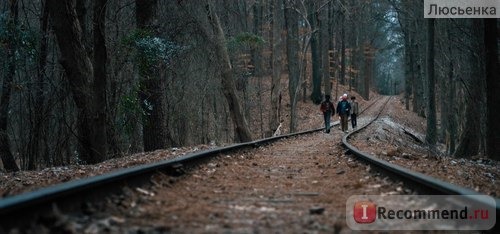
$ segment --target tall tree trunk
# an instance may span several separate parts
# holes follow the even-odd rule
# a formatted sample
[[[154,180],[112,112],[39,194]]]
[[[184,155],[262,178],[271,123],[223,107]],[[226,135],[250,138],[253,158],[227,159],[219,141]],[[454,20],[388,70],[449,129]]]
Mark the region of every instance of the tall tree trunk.
[[[318,24],[317,15],[315,7],[314,1],[308,1],[308,19],[310,23],[312,32],[310,41],[311,47],[311,52],[312,74],[312,88],[311,99],[313,103],[317,104],[321,103],[322,99],[322,95],[321,90],[322,80],[320,70],[320,58],[318,34],[317,30]]]
[[[467,98],[466,105],[466,109],[465,111],[466,115],[465,124],[465,128],[461,135],[459,145],[458,145],[454,155],[457,157],[470,157],[477,154],[479,150],[479,143],[480,145],[479,136],[480,138],[477,123],[478,116],[476,110],[478,109],[475,107],[477,103],[469,98]]]
[[[279,115],[281,90],[281,83],[280,83],[282,64],[282,57],[281,53],[282,43],[282,22],[283,18],[282,11],[282,0],[273,0],[273,9],[272,16],[273,14],[272,29],[272,65],[273,69],[272,74],[271,97],[271,105],[270,112],[269,129],[270,133],[267,135],[270,136],[275,132],[279,125],[280,117]]]
[[[455,74],[454,69],[455,59],[451,41],[452,41],[451,27],[450,22],[452,21],[447,21],[446,20],[447,24],[442,25],[446,27],[446,39],[444,40],[448,44],[441,47],[446,48],[446,52],[449,57],[447,69],[447,74],[443,78],[441,84],[441,88],[443,93],[442,96],[443,103],[441,108],[444,109],[440,112],[443,112],[441,118],[446,124],[446,126],[442,125],[443,130],[444,134],[444,141],[446,145],[446,152],[451,155],[453,155],[455,150],[455,146],[457,130],[456,103],[455,97],[456,91],[456,86],[454,78]]]
[[[423,64],[425,61],[425,50],[421,44],[421,41],[425,41],[425,36],[420,34],[416,33],[414,39],[415,37],[414,44],[415,48],[416,64],[415,71],[416,75],[414,81],[414,97],[413,95],[415,101],[414,110],[415,113],[420,116],[425,117],[424,90],[425,76],[425,64]],[[421,22],[422,20],[416,19],[414,23],[415,31],[419,30],[423,30],[425,28],[425,24]]]
[[[455,153],[455,157],[470,157],[478,154],[480,148],[481,140],[480,107],[482,92],[482,86],[478,80],[478,78],[482,77],[482,69],[480,59],[482,59],[482,51],[478,49],[483,40],[480,36],[481,20],[477,19],[472,19],[471,32],[470,46],[471,50],[468,51],[469,61],[468,59],[469,73],[465,84],[466,94],[465,121],[464,128],[461,134],[460,141]],[[478,41],[480,37],[482,41]]]
[[[157,64],[147,64],[143,71],[141,71],[139,98],[140,98],[142,107],[145,113],[143,121],[143,135],[144,151],[151,151],[167,147],[167,140],[168,138],[166,118],[166,82],[164,78],[160,76],[160,68],[158,68]],[[154,35],[158,34],[155,28],[157,25],[156,11],[157,7],[157,0],[136,0],[136,18],[137,28],[148,32]]]
[[[263,23],[263,12],[264,8],[263,4],[264,4],[263,0],[259,0],[257,1],[256,1],[253,7],[253,11],[254,13],[253,17],[254,26],[253,30],[255,35],[259,36],[263,36],[263,29],[262,31]],[[252,52],[252,60],[253,60],[255,76],[262,76],[263,74],[263,64],[264,64],[262,60],[263,58],[262,54],[263,50],[263,49],[262,45],[258,47],[253,49]]]
[[[9,39],[6,44],[7,56],[7,70],[5,75],[3,78],[2,89],[2,93],[0,97],[0,152],[3,165],[6,171],[19,171],[19,167],[16,163],[10,148],[10,142],[8,132],[7,133],[9,108],[11,93],[11,87],[16,70],[16,52],[17,48],[16,43],[17,39],[16,36],[18,16],[18,0],[10,0],[10,8],[9,17],[7,23],[7,28],[9,36]]]
[[[435,26],[434,23],[435,19],[431,18],[426,20],[428,24],[427,31],[427,58],[426,62],[427,72],[427,108],[427,127],[426,142],[431,145],[431,148],[435,146],[437,138],[436,119],[435,91],[435,84],[434,59],[435,56],[434,51],[434,30]]]
[[[333,2],[329,2],[328,11],[328,25],[329,23],[328,32],[328,36],[329,40],[328,45],[329,71],[328,69],[329,75],[329,82],[331,86],[331,89],[333,89],[333,81],[335,77],[336,67],[337,63],[336,59],[335,42],[335,36],[334,38],[335,32],[334,28],[335,26],[335,16],[334,14],[335,10],[335,6]],[[335,98],[336,94],[332,96]]]
[[[345,19],[346,17],[344,9],[341,14],[341,26],[340,24],[341,30],[340,34],[341,40],[341,46],[340,53],[341,51],[340,66],[340,84],[345,85],[346,62],[346,38],[345,27],[346,21]]]
[[[107,142],[104,144],[100,145],[97,151],[102,152],[103,155],[107,155],[107,145],[108,141],[107,136],[107,128],[109,128],[106,123],[108,110],[106,96],[107,98],[107,73],[106,69],[107,59],[107,51],[105,37],[105,30],[106,8],[107,0],[93,0],[93,15],[93,61],[94,75],[93,79],[94,105],[93,109],[95,110],[96,114],[94,118],[95,124],[99,127],[95,136],[99,138],[94,140],[98,142]]]
[[[363,95],[366,100],[369,100],[370,96],[370,82],[372,78],[371,78],[373,74],[373,69],[374,51],[370,44],[367,42],[364,47],[365,51],[365,71],[364,84]]]
[[[299,57],[298,53],[299,49],[298,30],[298,14],[295,8],[295,0],[285,0],[285,22],[287,34],[287,48],[286,48],[288,64],[289,86],[289,93],[291,110],[290,119],[291,117],[290,126],[290,132],[295,132],[297,125],[297,115],[296,111],[297,107],[298,85],[300,79],[299,68]]]
[[[30,139],[28,147],[28,161],[27,166],[30,171],[36,169],[36,162],[42,154],[44,160],[47,165],[50,165],[49,155],[45,154],[41,147],[42,139],[42,129],[45,117],[45,108],[44,106],[45,98],[43,94],[46,74],[46,68],[48,49],[48,24],[49,14],[46,1],[42,1],[42,12],[40,18],[40,26],[41,36],[40,40],[37,73],[34,99],[36,111],[34,111],[34,114]]]
[[[93,90],[93,69],[91,61],[86,51],[81,39],[82,35],[81,27],[76,14],[75,5],[70,1],[66,1],[48,0],[47,2],[52,20],[52,24],[56,35],[61,55],[60,62],[65,70],[71,90],[73,95],[73,99],[77,107],[77,136],[79,144],[79,158],[84,163],[97,163],[103,161],[106,156],[105,148],[106,142],[99,141],[103,138],[101,135],[103,126],[100,126],[96,118],[98,111],[96,108],[100,108],[105,104],[99,103]]]
[[[210,27],[215,37],[213,41],[210,42],[213,43],[216,56],[220,59],[220,63],[222,76],[222,89],[228,103],[229,110],[235,127],[236,141],[247,142],[252,140],[251,133],[248,127],[248,124],[239,100],[236,91],[233,75],[232,67],[226,45],[225,44],[225,37],[219,21],[218,17],[210,3],[206,3],[205,6]]]
[[[456,107],[455,100],[456,86],[454,78],[454,62],[453,58],[449,63],[449,72],[448,77],[449,91],[449,95],[447,96],[448,110],[448,116],[447,114],[448,122],[448,137],[447,135],[448,141],[448,153],[452,155],[454,154],[456,146],[457,129],[456,110],[455,105]],[[450,49],[450,55],[452,55],[451,52],[451,46]]]
[[[484,41],[486,60],[486,70],[487,92],[487,144],[486,142],[487,153],[489,157],[496,160],[500,160],[500,106],[500,96],[496,92],[500,92],[500,75],[498,55],[498,34],[497,19],[484,19]]]
[[[324,95],[331,95],[331,88],[332,90],[329,74],[329,55],[328,57],[329,49],[329,32],[328,7],[324,6],[321,10],[320,8],[318,13],[319,23],[319,37],[320,45],[321,67],[321,74],[324,86]]]
[[[407,17],[401,20],[401,13],[398,13],[399,17],[398,17],[400,25],[401,26],[404,38],[404,49],[405,71],[405,90],[404,94],[405,102],[405,109],[410,111],[410,100],[412,92],[412,68],[413,64],[412,57],[411,36]]]

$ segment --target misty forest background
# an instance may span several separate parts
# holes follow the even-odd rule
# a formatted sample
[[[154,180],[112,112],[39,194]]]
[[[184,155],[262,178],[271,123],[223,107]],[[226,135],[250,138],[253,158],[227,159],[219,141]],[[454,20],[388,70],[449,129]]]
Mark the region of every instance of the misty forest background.
[[[128,154],[165,148],[201,144],[219,145],[271,136],[282,121],[287,122],[286,133],[297,131],[300,122],[297,118],[297,102],[320,103],[324,94],[339,95],[338,83],[370,100],[370,90],[387,95],[402,95],[406,108],[427,119],[426,143],[431,150],[438,144],[444,145],[448,154],[458,157],[486,156],[498,160],[500,156],[500,95],[494,95],[500,88],[498,53],[498,23],[496,19],[423,19],[423,1],[403,0],[201,0],[197,1],[125,0],[1,0],[0,5],[0,153],[4,171],[33,170],[53,166],[76,164],[91,164]]]

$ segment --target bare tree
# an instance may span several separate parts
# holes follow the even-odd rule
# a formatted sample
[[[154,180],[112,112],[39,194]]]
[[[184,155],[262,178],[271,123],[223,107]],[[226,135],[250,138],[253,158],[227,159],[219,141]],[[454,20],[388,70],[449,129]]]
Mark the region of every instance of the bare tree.
[[[321,87],[322,83],[321,68],[320,46],[318,32],[318,16],[315,1],[308,1],[307,3],[309,13],[308,14],[308,19],[310,23],[312,32],[310,38],[311,53],[312,73],[312,87],[311,98],[313,103],[317,104],[321,103],[322,99]]]
[[[495,93],[500,90],[500,76],[498,54],[498,32],[497,19],[484,19],[484,44],[486,51],[486,69],[487,91],[487,153],[489,157],[500,161],[500,131],[499,133],[500,125],[500,95]]]
[[[252,140],[251,134],[245,116],[241,107],[239,99],[236,93],[235,85],[232,71],[232,67],[225,42],[225,37],[219,19],[212,6],[209,2],[208,2],[201,6],[206,8],[206,16],[211,29],[213,33],[213,39],[210,41],[217,56],[220,60],[220,64],[222,76],[222,87],[224,95],[228,104],[230,113],[235,127],[236,139],[234,140],[245,142]],[[210,35],[207,31],[206,34]]]
[[[329,27],[328,6],[328,2],[322,4],[317,11],[319,24],[319,41],[320,47],[319,45],[320,50],[319,51],[320,55],[321,67],[321,75],[324,86],[323,85],[325,95],[331,95],[332,89],[330,79],[330,65],[328,53],[329,53],[329,44],[331,35],[329,35]]]
[[[107,132],[107,115],[108,111],[107,104],[107,55],[105,25],[107,0],[93,0],[93,7],[93,65],[94,71],[93,84],[93,88],[95,103],[100,106],[94,106],[96,114],[94,121],[96,125],[103,128],[99,129],[99,133],[94,136],[98,138],[94,140],[98,142],[105,142],[105,144],[101,145],[99,150],[103,156],[107,156],[107,145],[108,141]]]
[[[0,152],[3,165],[6,171],[18,171],[19,167],[16,163],[10,148],[9,134],[7,132],[8,120],[9,106],[12,88],[11,86],[16,72],[16,36],[18,13],[18,0],[10,0],[10,10],[7,22],[9,38],[6,45],[8,65],[6,74],[3,78],[2,87],[2,93],[0,97]]]
[[[101,124],[95,117],[99,115],[99,110],[104,104],[99,102],[98,96],[93,89],[93,85],[94,70],[89,56],[81,39],[82,35],[81,27],[77,17],[75,6],[71,1],[64,1],[48,0],[47,3],[52,19],[52,23],[59,47],[61,55],[60,62],[65,70],[68,81],[73,95],[73,99],[78,109],[77,119],[78,141],[80,148],[79,155],[82,162],[87,163],[95,163],[103,161],[106,156],[106,146],[107,142],[102,140],[106,130],[106,126],[98,125]]]
[[[281,116],[280,117],[281,101],[281,86],[280,79],[281,81],[282,58],[282,40],[283,18],[283,7],[282,0],[273,0],[273,8],[272,13],[273,17],[272,26],[272,66],[273,68],[272,73],[271,96],[271,105],[269,117],[269,126],[270,132],[267,136],[271,136],[276,130],[278,128]]]
[[[476,77],[484,77],[482,73],[481,62],[482,55],[481,54],[482,50],[480,45],[483,41],[482,35],[480,30],[482,26],[482,21],[478,19],[472,19],[472,23],[468,24],[469,32],[471,37],[467,42],[467,46],[469,49],[466,54],[468,64],[468,74],[466,80],[464,81],[465,97],[465,121],[463,121],[463,128],[459,142],[455,154],[456,157],[470,157],[478,154],[481,142],[480,125],[479,119],[480,107],[482,92],[481,89],[481,80],[478,81]]]
[[[427,127],[426,142],[433,147],[436,143],[437,136],[436,123],[436,118],[435,95],[435,84],[434,59],[435,58],[434,53],[434,20],[435,19],[431,18],[426,20],[428,24],[427,31],[427,58],[426,62],[427,66],[427,101]]]
[[[299,43],[298,14],[296,10],[296,6],[295,0],[285,0],[285,22],[287,34],[286,50],[287,54],[288,67],[289,81],[288,83],[289,85],[288,89],[289,93],[291,110],[290,111],[290,132],[295,132],[297,125],[297,100],[300,76],[299,65]]]
[[[150,151],[167,147],[167,140],[168,138],[166,122],[166,82],[164,78],[160,76],[159,64],[144,64],[139,72],[141,76],[139,96],[141,101],[142,108],[145,113],[143,123],[143,133],[144,151]],[[157,0],[136,0],[136,19],[137,27],[147,33],[155,36],[159,33],[156,32],[157,22],[156,14],[157,4]]]

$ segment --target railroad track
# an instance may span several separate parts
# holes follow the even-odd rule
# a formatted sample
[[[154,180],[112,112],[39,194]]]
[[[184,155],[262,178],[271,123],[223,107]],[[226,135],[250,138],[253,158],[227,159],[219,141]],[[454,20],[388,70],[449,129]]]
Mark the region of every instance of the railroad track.
[[[388,162],[368,153],[362,151],[350,144],[348,141],[350,137],[361,132],[378,119],[392,97],[390,97],[385,101],[384,106],[380,110],[376,117],[363,126],[347,134],[342,137],[342,143],[348,150],[348,152],[354,155],[359,159],[373,166],[380,171],[389,175],[393,178],[397,178],[402,181],[415,187],[429,195],[484,195],[473,190],[455,185],[435,178],[418,172],[412,171],[407,168]],[[494,197],[496,204],[496,213],[499,214],[500,208],[500,199]],[[497,225],[491,230],[497,231],[500,229],[499,225]],[[487,201],[478,200],[478,202],[485,204],[491,204]],[[475,196],[473,199],[477,199]]]
[[[109,196],[109,194],[118,193],[126,186],[140,186],[146,184],[150,181],[150,177],[157,172],[162,172],[174,176],[180,175],[191,168],[221,154],[230,152],[241,149],[262,146],[285,138],[322,131],[325,128],[318,128],[316,129],[259,140],[251,142],[236,144],[229,146],[207,150],[186,155],[179,158],[122,170],[107,174],[69,182],[42,189],[32,192],[10,197],[0,200],[0,231],[21,226],[33,219],[49,214],[53,211],[53,207],[57,206],[60,211],[67,212],[81,210],[90,201],[102,200],[102,196]],[[349,147],[347,140],[350,135],[355,132],[350,133],[343,138],[344,144]],[[374,101],[362,111],[363,112],[370,108],[382,98]],[[356,152],[357,149],[351,148],[350,152]]]

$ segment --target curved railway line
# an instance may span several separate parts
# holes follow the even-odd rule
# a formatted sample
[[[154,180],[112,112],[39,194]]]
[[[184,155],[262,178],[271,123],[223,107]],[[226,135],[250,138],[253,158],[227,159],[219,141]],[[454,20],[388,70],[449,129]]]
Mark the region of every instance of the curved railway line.
[[[77,210],[84,210],[89,201],[102,200],[102,197],[120,193],[124,187],[137,186],[142,186],[151,182],[151,177],[159,172],[175,177],[182,175],[194,168],[198,167],[221,155],[226,155],[239,150],[261,147],[283,139],[301,136],[322,131],[323,127],[297,133],[284,135],[207,150],[186,155],[174,159],[122,170],[107,174],[69,182],[6,198],[0,200],[0,232],[23,226],[38,218],[53,212],[55,207],[64,212],[69,212]],[[362,110],[365,111],[377,105],[382,105],[377,115],[365,125],[343,136],[342,143],[348,150],[358,158],[379,169],[380,172],[416,187],[428,194],[472,195],[480,194],[472,190],[464,188],[415,172],[410,171],[404,168],[379,159],[360,150],[349,144],[349,138],[354,134],[358,134],[377,119],[390,99],[389,97],[380,97]],[[315,196],[315,194],[304,193],[300,196]],[[499,211],[499,200],[495,199],[497,203],[496,210]]]

